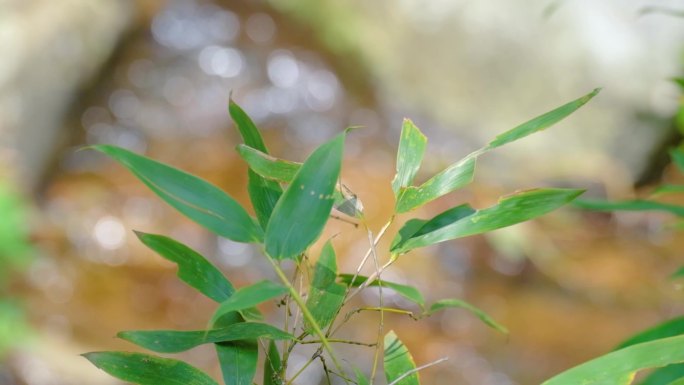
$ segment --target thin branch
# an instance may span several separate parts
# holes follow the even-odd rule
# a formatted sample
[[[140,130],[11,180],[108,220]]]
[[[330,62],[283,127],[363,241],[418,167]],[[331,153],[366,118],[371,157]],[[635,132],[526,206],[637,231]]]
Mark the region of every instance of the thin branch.
[[[387,385],[395,385],[405,378],[419,371],[433,366],[441,363],[448,360],[448,357],[444,357],[434,361],[426,364],[415,368],[403,374],[396,379]]]
[[[376,346],[376,344],[374,343],[367,343],[355,341],[339,339],[333,339],[329,338],[327,342],[334,343],[338,343],[363,346],[372,347]],[[321,343],[321,341],[319,340],[309,340],[305,341],[301,341],[298,343],[303,344],[308,344]]]
[[[371,374],[370,381],[371,385],[373,384],[377,370],[384,331],[384,302],[382,285],[379,285],[379,306],[380,318],[378,328],[378,334]],[[377,276],[380,277],[381,272],[376,250],[375,243],[372,232],[366,226],[368,238]],[[354,282],[355,278],[351,281]]]

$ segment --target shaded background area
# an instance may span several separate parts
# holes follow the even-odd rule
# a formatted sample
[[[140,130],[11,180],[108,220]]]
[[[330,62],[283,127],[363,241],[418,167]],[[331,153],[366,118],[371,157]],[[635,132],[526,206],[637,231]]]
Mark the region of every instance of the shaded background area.
[[[259,124],[274,155],[299,161],[315,146],[350,124],[365,126],[349,136],[342,179],[363,201],[370,224],[377,230],[392,212],[391,183],[401,118],[410,116],[429,137],[428,157],[418,178],[427,178],[504,130],[602,85],[601,95],[557,127],[482,158],[474,185],[420,209],[425,218],[464,200],[482,208],[512,190],[541,186],[587,187],[591,196],[620,198],[647,193],[658,181],[681,182],[682,177],[662,161],[666,148],[679,142],[675,118],[681,103],[680,91],[668,79],[681,74],[684,20],[664,14],[639,14],[648,1],[433,1],[427,5],[420,1],[212,1],[0,0],[0,205],[0,384],[117,384],[78,355],[89,350],[135,349],[112,336],[124,329],[203,328],[214,306],[177,280],[174,268],[139,245],[131,229],[167,234],[195,248],[214,261],[238,287],[272,275],[258,248],[216,238],[170,209],[121,168],[83,146],[106,143],[119,145],[174,165],[214,182],[247,206],[245,166],[232,149],[238,142],[226,110],[229,93]],[[570,366],[604,353],[632,333],[682,311],[682,290],[666,277],[681,264],[682,235],[667,226],[675,221],[664,214],[588,214],[569,208],[530,223],[413,252],[401,258],[385,278],[418,286],[430,300],[456,296],[482,307],[510,329],[510,337],[498,335],[465,312],[451,311],[417,323],[404,317],[387,317],[421,364],[448,355],[450,360],[423,373],[424,382],[489,385],[534,384]],[[325,235],[338,234],[342,271],[351,271],[367,247],[365,232],[334,220]],[[376,315],[363,315],[349,325],[345,335],[365,340],[374,338]],[[213,374],[219,373],[210,348],[199,348],[181,356]],[[369,365],[362,347],[341,349],[363,369]],[[322,379],[320,368],[311,368],[298,384],[318,384]],[[294,370],[308,358],[304,352],[291,358]],[[378,294],[370,291],[360,300],[372,303]],[[638,181],[651,182],[634,193],[632,186]],[[279,320],[275,307],[268,319]],[[404,307],[399,297],[388,299]]]

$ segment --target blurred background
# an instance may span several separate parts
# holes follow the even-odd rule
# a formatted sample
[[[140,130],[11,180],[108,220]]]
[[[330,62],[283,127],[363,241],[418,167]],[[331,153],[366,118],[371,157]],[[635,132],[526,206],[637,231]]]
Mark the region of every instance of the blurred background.
[[[174,212],[119,166],[83,146],[108,142],[148,155],[208,179],[247,205],[245,166],[232,149],[239,141],[226,110],[230,93],[263,130],[272,154],[301,162],[314,147],[349,125],[362,125],[348,139],[342,180],[363,200],[368,220],[376,232],[387,219],[393,206],[390,185],[402,117],[411,117],[429,138],[429,149],[418,179],[423,180],[482,145],[498,133],[602,86],[601,94],[560,125],[481,158],[474,185],[418,210],[422,218],[464,201],[483,208],[516,189],[546,186],[586,188],[590,197],[620,199],[647,195],[655,185],[684,179],[668,161],[667,149],[680,143],[681,92],[671,79],[684,73],[684,3],[677,1],[599,0],[375,1],[350,0],[212,1],[190,0],[0,0],[0,371],[0,385],[46,385],[119,384],[78,355],[91,350],[136,350],[113,336],[126,329],[204,328],[214,305],[177,280],[174,267],[146,250],[133,236],[132,229],[169,235],[200,251],[217,264],[238,287],[272,275],[258,248],[218,238]],[[402,257],[384,277],[419,287],[430,301],[457,296],[481,307],[510,329],[509,337],[496,333],[465,312],[451,310],[420,322],[388,315],[388,321],[422,364],[448,355],[451,360],[422,373],[425,384],[532,385],[576,364],[609,351],[624,337],[684,311],[682,286],[667,278],[682,262],[684,237],[674,217],[658,213],[588,213],[567,207],[541,219],[489,234],[418,250]],[[351,271],[367,248],[365,231],[334,221],[328,234],[337,233],[341,270]],[[364,315],[349,324],[345,335],[372,341],[377,315]],[[216,376],[219,370],[210,346],[180,356]],[[343,354],[364,369],[370,365],[363,347],[346,347]],[[322,370],[311,366],[298,384],[323,384]],[[294,370],[308,358],[304,352],[291,356]],[[358,301],[373,303],[378,295],[370,290]],[[671,196],[667,202],[684,203],[681,197]],[[406,305],[391,293],[388,301]],[[280,317],[274,307],[270,320]]]

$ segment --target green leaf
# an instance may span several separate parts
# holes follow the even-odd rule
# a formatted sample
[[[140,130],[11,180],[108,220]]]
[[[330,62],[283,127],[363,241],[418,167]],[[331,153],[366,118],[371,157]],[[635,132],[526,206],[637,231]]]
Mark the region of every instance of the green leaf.
[[[417,127],[409,119],[404,119],[397,156],[396,167],[396,174],[392,184],[392,188],[397,199],[402,189],[411,186],[412,182],[420,167],[427,143],[427,139]]]
[[[250,169],[248,172],[248,192],[259,222],[261,227],[265,229],[275,206],[282,193],[282,189],[278,183],[263,178]],[[229,102],[229,111],[232,118],[246,145],[263,153],[267,154],[268,152],[263,140],[256,126],[246,113],[235,103],[231,99]]]
[[[684,150],[680,148],[677,148],[670,151],[670,155],[673,161],[679,170],[680,172],[684,173]]]
[[[258,129],[251,119],[239,105],[234,102],[231,97],[229,100],[229,113],[244,141],[247,146],[254,148],[262,152],[266,153],[268,152]]]
[[[263,178],[250,169],[248,172],[248,193],[253,206],[257,215],[258,220],[262,228],[266,228],[273,210],[282,193],[282,187],[276,182],[269,180]]]
[[[610,201],[590,200],[586,200],[578,200],[573,203],[574,206],[584,209],[598,211],[665,211],[681,217],[684,216],[684,206],[681,206],[648,200],[643,200],[639,199],[635,200],[620,201],[614,202]]]
[[[680,378],[676,380],[669,383],[669,385],[684,385],[684,378]]]
[[[684,364],[673,364],[655,370],[651,373],[638,384],[640,385],[668,385],[675,381],[684,377]]]
[[[288,288],[270,281],[264,280],[238,290],[229,298],[222,302],[212,317],[211,324],[215,323],[217,319],[228,313],[247,309],[257,305],[263,302],[283,295],[288,292]]]
[[[333,194],[340,174],[345,134],[344,132],[332,140],[324,144],[314,151],[304,163],[275,207],[272,217],[267,226],[265,238],[266,252],[275,259],[293,259],[303,252],[320,236],[327,221],[333,205]]]
[[[238,242],[260,242],[263,237],[263,230],[236,201],[220,189],[213,185],[197,177],[177,169],[118,147],[107,145],[100,145],[93,148],[108,155],[126,167],[155,193],[172,206],[192,220],[219,235]]]
[[[420,186],[416,187],[411,186],[403,190],[398,199],[396,206],[396,212],[401,213],[410,211],[444,195],[467,185],[473,180],[477,155],[471,155],[458,162],[453,164],[431,178]]]
[[[658,339],[666,338],[684,334],[684,317],[676,317],[678,318],[671,319],[639,333],[620,343],[614,350],[618,350],[633,345]]]
[[[598,88],[576,100],[575,100],[537,117],[514,128],[504,133],[499,135],[484,148],[487,150],[493,149],[523,138],[531,134],[545,129],[559,122],[577,110],[589,101],[601,91]]]
[[[546,381],[541,385],[629,385],[632,381],[636,372],[640,370],[665,366],[670,364],[684,362],[684,336],[676,336],[647,342],[627,347],[610,353],[582,364],[564,372]]]
[[[279,353],[276,345],[274,341],[270,341],[266,359],[264,362],[264,374],[263,385],[281,385],[284,383],[280,377],[280,373],[282,369],[282,365]]]
[[[279,159],[249,147],[240,144],[237,148],[240,154],[250,167],[250,171],[254,172],[265,179],[263,180],[269,183],[290,183],[301,166],[301,163],[293,162]],[[355,194],[345,186],[341,185],[341,189],[336,188],[333,194],[334,198],[334,208],[339,211],[352,217],[360,218],[363,213],[363,205]]]
[[[217,383],[206,374],[196,368],[181,361],[137,353],[119,352],[93,352],[82,355],[97,367],[120,380],[140,385],[217,385]]]
[[[251,169],[262,177],[272,180],[287,183],[291,182],[303,164],[279,159],[271,156],[263,152],[243,144],[237,145],[237,151],[244,161],[245,160]]]
[[[167,237],[160,235],[135,232],[138,237],[144,244],[164,258],[172,262],[177,264],[178,268],[177,274],[180,279],[206,296],[217,302],[222,302],[229,298],[235,290],[232,285],[219,270],[201,255],[195,251],[179,242]]]
[[[223,342],[214,344],[221,369],[225,385],[251,385],[256,372],[258,357],[258,339],[245,340],[230,342]],[[233,312],[225,315],[217,320],[215,324],[215,328],[220,328],[227,327],[236,323],[245,321],[238,313]]]
[[[164,353],[176,353],[188,350],[202,344],[246,340],[257,338],[264,338],[276,340],[290,340],[296,338],[290,334],[267,324],[250,322],[240,322],[225,327],[209,330],[187,331],[164,330],[146,331],[127,331],[118,333],[118,337],[155,352]]]
[[[406,373],[416,369],[416,366],[412,357],[405,345],[400,341],[394,331],[390,331],[384,338],[384,369],[386,377],[388,383],[391,383]],[[420,385],[419,376],[416,372],[399,381],[396,385]]]
[[[583,192],[582,190],[566,189],[534,189],[521,192],[502,198],[498,204],[485,209],[479,210],[452,223],[419,236],[411,237],[393,252],[404,253],[416,248],[432,245],[440,242],[487,232],[519,223],[538,217],[554,210],[573,200]]]
[[[345,287],[336,283],[337,271],[336,254],[329,240],[324,246],[320,257],[316,264],[309,294],[306,304],[317,324],[322,329],[328,326],[333,320],[343,303],[345,292]],[[305,329],[311,333],[311,326],[307,324]]]
[[[390,251],[394,252],[400,248],[407,240],[426,234],[448,225],[472,214],[476,211],[469,205],[465,204],[447,210],[441,213],[429,220],[415,219],[407,221],[398,233],[391,244]]]
[[[659,195],[673,193],[680,193],[684,192],[684,185],[670,185],[667,184],[659,186],[653,191],[652,195]]]
[[[497,322],[489,315],[480,309],[462,300],[456,299],[443,299],[436,302],[431,305],[427,315],[431,315],[438,311],[448,308],[461,308],[469,311],[479,318],[482,322],[501,333],[508,334],[507,328]]]
[[[370,382],[366,375],[361,371],[357,368],[353,368],[356,376],[356,384],[359,385],[370,385]]]
[[[502,146],[547,128],[563,119],[585,104],[598,93],[600,89],[595,89],[591,93],[520,125],[498,136],[486,146],[470,154],[458,162],[453,164],[418,187],[410,186],[402,190],[397,200],[396,211],[402,213],[410,211],[444,195],[463,187],[473,181],[476,161],[479,156],[488,151]]]
[[[380,286],[389,288],[393,290],[398,294],[410,301],[417,304],[422,308],[425,306],[425,301],[423,296],[418,289],[412,286],[395,283],[376,279],[368,286]],[[368,277],[358,275],[352,283],[354,276],[353,274],[340,274],[339,277],[340,281],[345,284],[353,287],[357,287],[367,281]]]

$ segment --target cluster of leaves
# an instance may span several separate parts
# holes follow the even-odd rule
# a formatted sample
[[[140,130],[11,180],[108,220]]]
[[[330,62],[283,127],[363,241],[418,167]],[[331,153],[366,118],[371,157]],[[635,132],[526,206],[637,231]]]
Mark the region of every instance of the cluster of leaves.
[[[505,197],[493,206],[477,210],[466,204],[454,207],[428,219],[410,218],[399,230],[386,253],[380,253],[375,247],[397,215],[405,213],[465,186],[472,181],[478,157],[486,152],[545,129],[571,114],[597,94],[597,90],[586,95],[501,134],[488,144],[418,185],[413,185],[427,145],[427,139],[411,121],[404,121],[397,155],[396,174],[392,186],[396,200],[395,213],[376,235],[367,227],[360,200],[340,182],[340,173],[346,131],[320,146],[302,164],[279,159],[270,156],[257,127],[240,107],[231,101],[229,111],[244,142],[236,149],[248,165],[248,191],[256,217],[251,217],[244,208],[222,190],[197,177],[118,147],[104,145],[94,147],[121,163],[161,198],[184,215],[218,235],[235,241],[260,244],[280,282],[262,281],[236,290],[227,278],[202,255],[177,241],[158,234],[136,233],[143,243],[162,257],[178,265],[178,278],[218,303],[206,330],[185,331],[163,330],[122,332],[117,336],[143,348],[159,353],[178,353],[206,343],[214,345],[226,385],[253,385],[260,350],[264,357],[262,385],[291,384],[309,364],[320,361],[329,381],[335,375],[348,384],[370,384],[374,382],[381,356],[387,382],[392,385],[419,385],[418,371],[438,362],[417,366],[407,348],[393,331],[384,332],[384,313],[393,312],[420,318],[448,308],[465,308],[495,329],[505,332],[505,328],[479,309],[459,299],[442,299],[428,306],[418,288],[382,280],[382,272],[402,255],[414,249],[453,239],[479,234],[532,219],[554,210],[575,199],[583,191],[571,189],[537,189],[518,192]],[[626,379],[639,369],[683,361],[682,336],[627,347],[548,380],[547,385],[576,384],[627,384],[609,379]],[[142,385],[178,384],[217,385],[208,375],[182,361],[147,354],[122,352],[95,352],[84,355],[95,365],[119,379]],[[353,274],[339,274],[333,242],[326,242],[315,265],[311,266],[308,250],[320,237],[333,210],[362,224],[367,230],[370,248]],[[368,344],[335,339],[335,332],[360,311],[375,311],[380,313],[377,342]],[[369,375],[357,369],[343,366],[333,347],[337,343],[350,343],[374,348],[373,364]],[[285,324],[279,327],[265,323],[256,305],[268,300],[278,300],[285,305]],[[301,370],[291,375],[287,371],[288,359],[295,348],[305,344],[317,344],[318,350]],[[346,317],[339,317],[355,295],[370,286],[377,287],[380,293],[378,307],[347,309]],[[382,289],[391,289],[419,307],[419,311],[386,307],[383,302]],[[294,278],[290,280],[281,263],[294,260]],[[359,274],[370,259],[376,268],[368,277]]]

